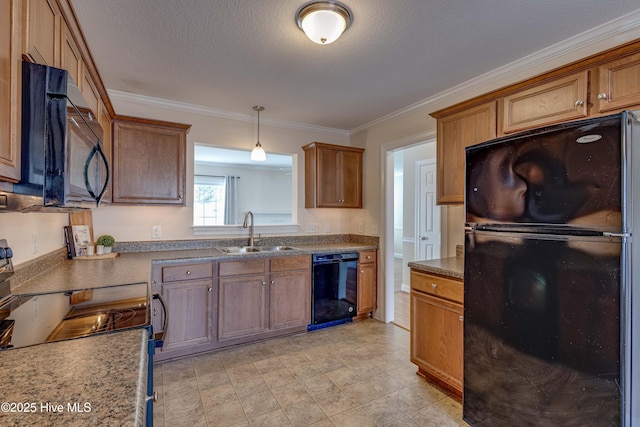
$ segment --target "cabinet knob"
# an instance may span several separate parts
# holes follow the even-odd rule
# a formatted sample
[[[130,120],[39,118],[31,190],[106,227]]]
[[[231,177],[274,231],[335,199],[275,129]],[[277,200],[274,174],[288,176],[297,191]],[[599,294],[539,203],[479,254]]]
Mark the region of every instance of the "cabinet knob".
[[[275,284],[275,280],[271,280],[270,284],[271,282],[271,285],[273,285]]]
[[[608,97],[606,93],[601,93],[597,95],[597,98],[600,100],[606,100]]]
[[[183,194],[181,191],[178,196],[178,199],[181,200],[183,199]]]
[[[262,285],[265,286],[266,286],[266,281],[262,281]]]
[[[575,106],[578,107],[584,105],[584,104],[583,100],[578,100],[575,102]]]
[[[192,274],[191,271],[187,271],[186,274],[187,275],[191,275]]]
[[[436,289],[437,288],[437,284],[433,283],[431,285],[433,289]]]
[[[459,320],[462,321],[464,320],[464,318],[461,314],[461,316],[459,316]]]
[[[365,257],[368,259],[371,259],[371,256],[369,255]]]
[[[428,237],[426,236],[421,236],[420,239],[421,240],[426,241],[424,240],[428,240]]]
[[[208,292],[211,292],[212,290],[212,289],[210,286],[208,289]]]
[[[157,282],[154,278],[152,281],[152,284],[157,284]]]
[[[364,270],[361,270],[361,273],[364,273]]]

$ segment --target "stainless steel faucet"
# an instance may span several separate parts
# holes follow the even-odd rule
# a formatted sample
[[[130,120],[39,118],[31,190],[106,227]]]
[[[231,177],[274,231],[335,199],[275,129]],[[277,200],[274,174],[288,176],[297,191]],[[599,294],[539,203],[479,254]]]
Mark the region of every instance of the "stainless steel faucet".
[[[248,211],[245,215],[243,224],[243,228],[247,228],[248,226],[248,218],[250,215],[249,236],[249,246],[252,247],[254,246],[254,217],[252,212]]]

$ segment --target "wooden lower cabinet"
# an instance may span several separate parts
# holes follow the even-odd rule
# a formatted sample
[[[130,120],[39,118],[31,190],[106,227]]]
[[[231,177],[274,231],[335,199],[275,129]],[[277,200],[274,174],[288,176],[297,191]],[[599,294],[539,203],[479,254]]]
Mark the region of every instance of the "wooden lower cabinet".
[[[463,383],[463,308],[462,299],[458,300],[457,295],[462,295],[463,282],[456,281],[426,274],[412,270],[411,275],[411,345],[410,356],[411,362],[418,366],[418,374],[450,390],[458,396],[462,397]],[[448,299],[436,294],[439,290],[444,290],[443,294],[455,299]],[[452,289],[455,284],[460,289]]]
[[[267,286],[265,275],[255,275],[219,278],[218,287],[219,299],[218,322],[218,338],[221,342],[228,340],[251,336],[264,332],[268,329],[268,325],[266,316]]]
[[[164,360],[214,348],[216,343],[214,323],[216,319],[215,313],[216,299],[214,288],[214,262],[204,262],[189,264],[182,263],[157,265],[152,266],[152,291],[161,294],[166,305],[167,325],[163,347],[156,352],[156,361]],[[154,333],[162,330],[165,320],[161,306],[154,301],[152,316],[152,321]]]
[[[377,251],[361,251],[359,254],[358,279],[357,310],[357,318],[363,318],[368,317],[371,313],[377,309]]]
[[[310,275],[311,264],[309,255],[253,259],[249,260],[220,261],[219,265],[218,292],[218,342],[221,346],[238,344],[298,331],[305,331],[310,321],[310,294],[311,290]]]

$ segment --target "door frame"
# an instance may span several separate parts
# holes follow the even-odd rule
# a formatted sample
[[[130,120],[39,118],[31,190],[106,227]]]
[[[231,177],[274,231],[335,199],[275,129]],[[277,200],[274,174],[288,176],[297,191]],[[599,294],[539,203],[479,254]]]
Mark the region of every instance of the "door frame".
[[[389,323],[394,320],[394,265],[394,244],[393,235],[394,231],[393,222],[394,209],[393,200],[394,183],[393,152],[405,148],[424,143],[435,142],[437,132],[433,130],[412,135],[380,145],[380,170],[384,172],[380,174],[380,188],[384,190],[381,197],[380,214],[381,221],[384,225],[384,232],[382,239],[380,259],[381,259],[379,277],[384,277],[384,286],[378,286],[378,310],[374,313],[376,319]]]

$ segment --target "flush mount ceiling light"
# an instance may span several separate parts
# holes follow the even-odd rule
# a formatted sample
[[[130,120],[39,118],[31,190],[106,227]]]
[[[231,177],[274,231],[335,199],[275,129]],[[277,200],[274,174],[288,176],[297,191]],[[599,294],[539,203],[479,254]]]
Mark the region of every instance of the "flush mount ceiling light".
[[[306,4],[296,13],[296,21],[299,28],[306,34],[309,39],[318,44],[329,44],[337,40],[340,36],[351,24],[353,18],[349,9],[344,5],[338,2],[332,1],[319,1]]]
[[[258,115],[257,128],[258,134],[257,142],[254,148],[251,153],[250,157],[252,161],[266,161],[266,154],[260,143],[260,112],[264,110],[264,107],[260,106],[254,106],[252,110],[257,111]]]

